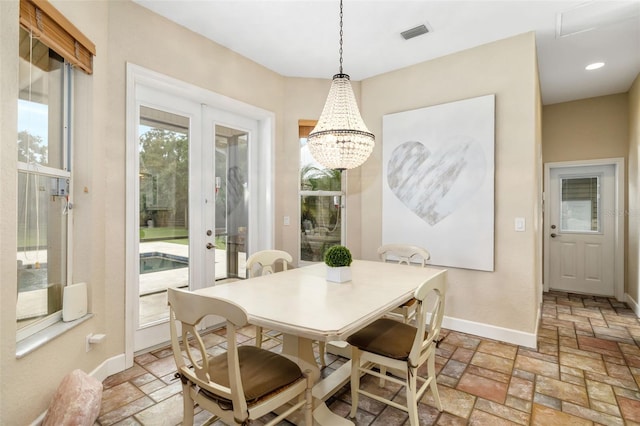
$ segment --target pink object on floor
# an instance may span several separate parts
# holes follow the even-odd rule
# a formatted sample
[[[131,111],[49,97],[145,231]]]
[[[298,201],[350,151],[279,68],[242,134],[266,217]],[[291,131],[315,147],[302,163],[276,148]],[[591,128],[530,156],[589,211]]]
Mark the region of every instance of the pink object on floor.
[[[56,391],[42,424],[44,426],[86,426],[92,426],[100,413],[103,386],[101,382],[83,372],[82,370],[76,369],[64,377]]]

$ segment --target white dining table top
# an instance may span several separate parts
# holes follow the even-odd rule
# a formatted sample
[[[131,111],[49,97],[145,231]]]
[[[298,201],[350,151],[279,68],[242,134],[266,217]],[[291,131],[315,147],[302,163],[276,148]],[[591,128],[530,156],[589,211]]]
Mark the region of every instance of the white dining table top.
[[[250,323],[306,338],[325,341],[344,340],[350,335],[411,298],[417,286],[440,270],[432,268],[425,268],[374,261],[355,260],[352,264],[352,280],[343,284],[326,281],[326,265],[322,263],[267,275],[196,290],[195,293],[220,298],[234,302],[246,310]]]

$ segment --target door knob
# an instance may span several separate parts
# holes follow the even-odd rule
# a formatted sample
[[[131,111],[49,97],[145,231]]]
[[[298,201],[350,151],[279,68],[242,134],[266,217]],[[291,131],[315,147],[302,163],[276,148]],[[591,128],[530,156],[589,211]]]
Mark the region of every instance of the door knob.
[[[207,242],[206,248],[210,250],[210,249],[214,248],[214,245],[213,244],[209,242],[208,244]]]
[[[555,238],[557,235],[558,234],[552,233],[549,235],[553,238]]]

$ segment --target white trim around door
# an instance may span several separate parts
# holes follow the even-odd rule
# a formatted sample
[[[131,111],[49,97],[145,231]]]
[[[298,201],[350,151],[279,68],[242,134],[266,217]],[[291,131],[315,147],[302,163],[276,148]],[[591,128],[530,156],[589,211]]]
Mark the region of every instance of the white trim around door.
[[[139,178],[135,161],[135,151],[138,147],[137,134],[137,113],[138,107],[137,92],[139,88],[169,95],[200,106],[199,117],[203,114],[203,110],[207,107],[244,117],[257,123],[257,138],[261,143],[253,145],[257,149],[249,154],[253,160],[249,181],[255,183],[250,187],[253,195],[250,200],[254,210],[261,213],[251,215],[250,221],[247,252],[252,252],[273,247],[274,241],[274,177],[275,117],[274,113],[175,79],[128,62],[126,73],[126,128],[127,154],[126,235],[125,248],[127,253],[135,253],[138,233],[136,202],[137,187],[135,183]],[[138,300],[137,286],[130,284],[137,279],[136,256],[127,256],[126,262],[125,343],[125,369],[133,365],[136,321],[133,302]]]
[[[549,260],[550,246],[550,236],[551,232],[549,228],[551,223],[550,210],[550,195],[551,170],[557,168],[566,168],[592,166],[614,166],[614,171],[615,198],[613,211],[606,211],[601,213],[612,216],[614,222],[613,226],[614,240],[614,270],[613,274],[614,284],[614,297],[620,301],[624,301],[624,291],[625,219],[624,215],[625,207],[625,167],[624,158],[611,158],[605,159],[544,163],[544,222],[543,226],[544,252],[544,292],[550,291],[550,264]]]

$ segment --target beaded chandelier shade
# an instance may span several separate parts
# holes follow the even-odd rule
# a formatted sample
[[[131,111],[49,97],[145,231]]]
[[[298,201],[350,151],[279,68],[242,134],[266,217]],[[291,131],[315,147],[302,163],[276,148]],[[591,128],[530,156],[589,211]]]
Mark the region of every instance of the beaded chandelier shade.
[[[333,76],[331,87],[321,115],[316,126],[308,136],[307,142],[310,152],[316,161],[327,168],[342,170],[355,168],[364,163],[370,155],[374,146],[375,137],[367,128],[361,117],[350,82],[350,77],[342,72],[342,29],[343,5],[340,0],[340,73]]]

